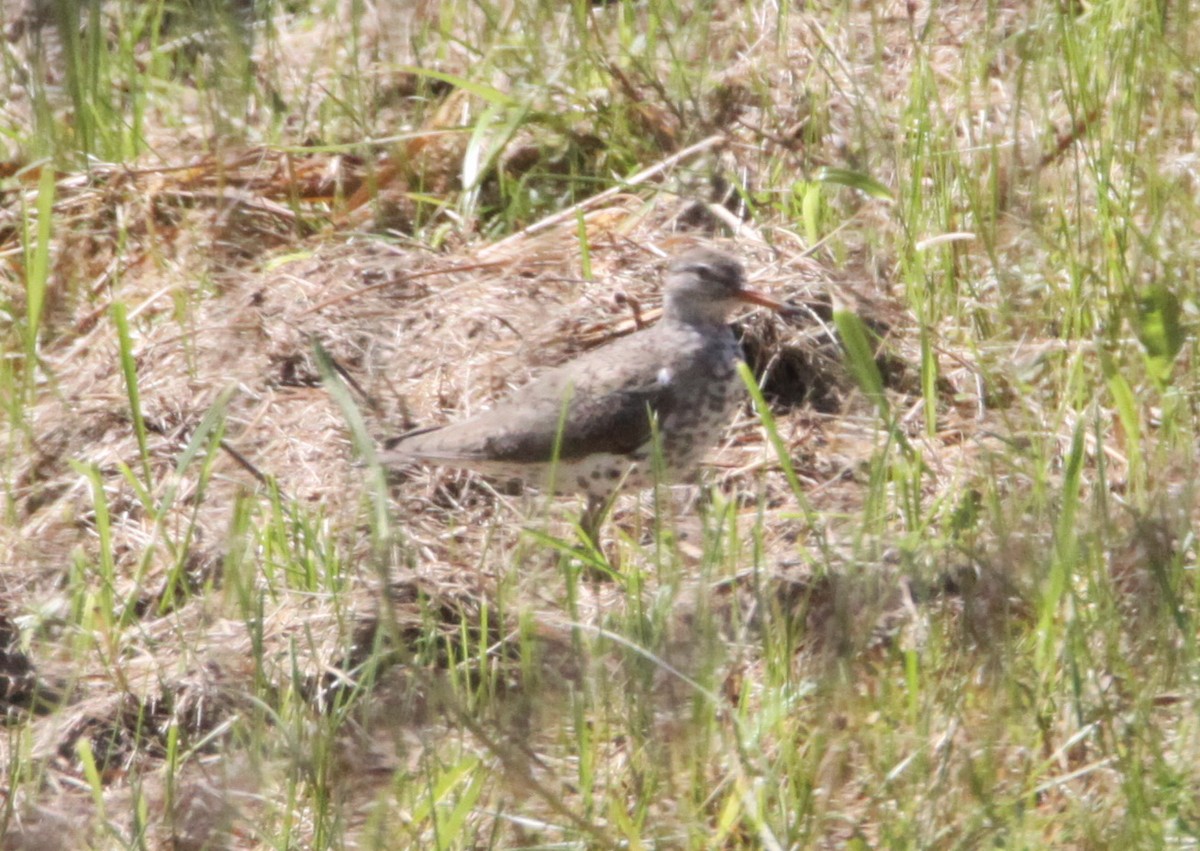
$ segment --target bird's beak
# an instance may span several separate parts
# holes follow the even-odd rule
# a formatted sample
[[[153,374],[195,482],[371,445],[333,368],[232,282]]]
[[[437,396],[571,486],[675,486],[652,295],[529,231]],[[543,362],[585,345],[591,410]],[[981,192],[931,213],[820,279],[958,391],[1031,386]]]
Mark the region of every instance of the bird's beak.
[[[800,315],[801,309],[795,306],[780,302],[761,292],[751,289],[741,289],[735,297],[744,302],[768,308],[786,317],[794,317]]]

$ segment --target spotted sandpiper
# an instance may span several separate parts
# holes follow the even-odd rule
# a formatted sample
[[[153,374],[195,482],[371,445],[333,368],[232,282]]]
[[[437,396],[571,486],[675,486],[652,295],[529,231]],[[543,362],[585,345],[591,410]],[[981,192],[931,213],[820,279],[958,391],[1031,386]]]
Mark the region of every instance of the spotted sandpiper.
[[[618,488],[649,487],[661,476],[668,481],[688,476],[727,426],[745,391],[735,366],[740,358],[740,346],[727,322],[740,303],[760,305],[786,315],[796,310],[746,286],[742,263],[727,254],[708,248],[694,248],[672,260],[666,273],[663,318],[656,325],[619,339],[545,373],[491,409],[459,423],[415,430],[388,440],[380,460],[386,467],[421,462],[468,469],[499,477],[522,479],[560,493],[583,493],[589,502],[580,524],[591,542],[598,543],[598,529]]]

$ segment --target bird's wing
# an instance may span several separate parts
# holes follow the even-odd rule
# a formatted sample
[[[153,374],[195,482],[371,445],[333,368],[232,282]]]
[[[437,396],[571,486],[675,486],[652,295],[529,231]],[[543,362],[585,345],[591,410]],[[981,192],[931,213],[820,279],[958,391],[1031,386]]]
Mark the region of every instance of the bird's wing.
[[[551,460],[557,443],[559,459],[570,460],[594,453],[628,454],[645,445],[651,439],[653,418],[661,422],[677,402],[677,395],[671,383],[658,381],[654,375],[627,376],[618,386],[599,387],[581,381],[573,385],[568,380],[539,394],[544,402],[539,416],[516,400],[495,411],[505,422],[486,442],[486,454],[507,461]]]
[[[523,463],[551,461],[557,443],[559,459],[569,460],[593,453],[629,454],[646,444],[652,436],[652,415],[661,422],[678,402],[670,373],[660,370],[658,359],[639,355],[653,342],[637,336],[623,339],[545,374],[490,410],[463,422],[394,439],[387,444],[395,456],[448,463],[476,461]]]

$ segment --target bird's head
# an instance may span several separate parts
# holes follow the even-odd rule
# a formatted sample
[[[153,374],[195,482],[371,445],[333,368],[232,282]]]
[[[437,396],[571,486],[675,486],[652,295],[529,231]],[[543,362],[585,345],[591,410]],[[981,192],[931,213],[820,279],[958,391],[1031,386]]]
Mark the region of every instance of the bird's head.
[[[676,257],[669,266],[665,283],[665,313],[668,318],[692,324],[725,324],[738,306],[748,303],[766,307],[785,315],[794,313],[795,309],[746,286],[744,267],[735,257],[709,248],[694,248]]]

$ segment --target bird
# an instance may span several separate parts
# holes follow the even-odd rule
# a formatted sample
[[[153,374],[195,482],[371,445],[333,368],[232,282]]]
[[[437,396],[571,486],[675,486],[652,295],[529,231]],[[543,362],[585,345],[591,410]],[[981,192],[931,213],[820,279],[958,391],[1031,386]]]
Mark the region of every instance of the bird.
[[[581,493],[588,501],[579,526],[589,542],[599,547],[599,530],[616,494],[623,488],[644,488],[690,475],[708,449],[719,440],[746,393],[736,367],[741,358],[740,345],[729,324],[733,312],[747,304],[765,307],[787,317],[798,310],[747,286],[744,267],[736,257],[709,247],[696,247],[672,259],[665,274],[662,318],[655,324],[599,347],[544,373],[489,410],[457,423],[416,429],[386,440],[378,461],[387,469],[422,463],[469,470],[496,477],[519,479],[559,494]]]

